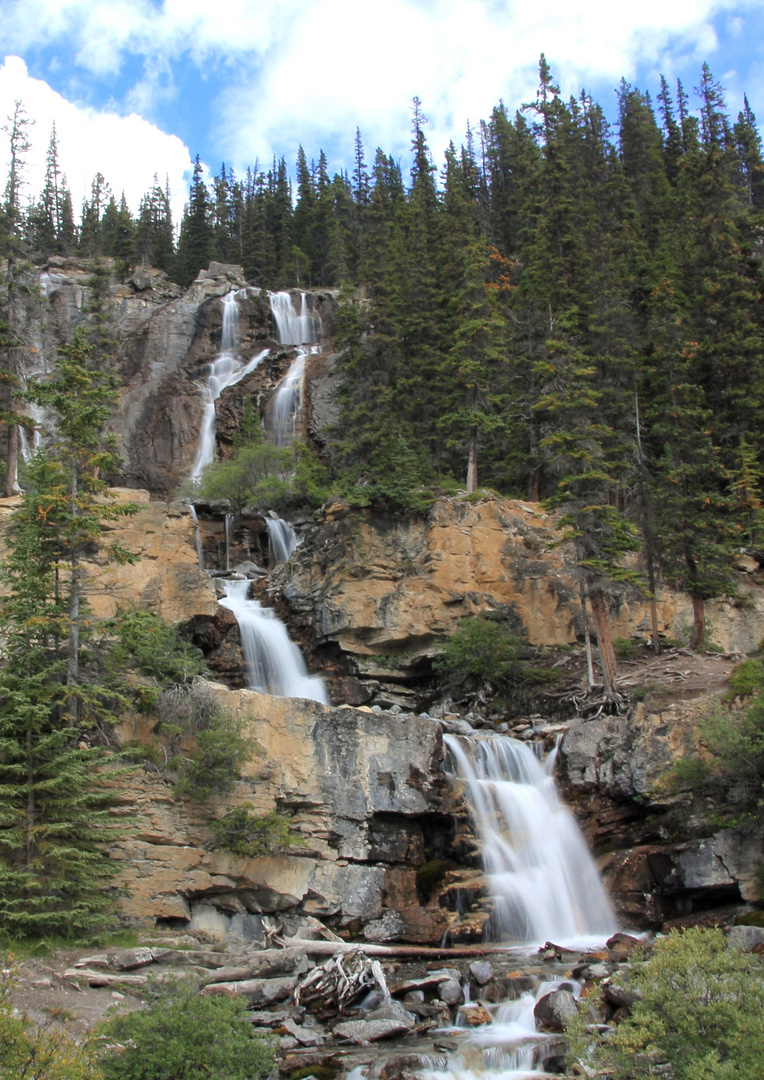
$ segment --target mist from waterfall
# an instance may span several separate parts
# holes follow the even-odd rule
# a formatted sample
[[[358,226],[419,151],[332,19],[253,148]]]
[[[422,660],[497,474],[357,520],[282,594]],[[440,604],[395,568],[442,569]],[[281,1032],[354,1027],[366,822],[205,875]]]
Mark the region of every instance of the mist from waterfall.
[[[488,929],[492,939],[526,943],[603,941],[617,929],[616,920],[596,866],[574,818],[559,799],[551,773],[552,757],[546,768],[528,744],[503,736],[470,738],[447,735],[443,737],[455,765],[457,777],[465,782],[494,902],[494,912]]]
[[[268,353],[268,349],[263,350],[243,364],[237,357],[239,320],[238,295],[247,290],[234,290],[222,297],[223,311],[221,345],[220,351],[211,365],[203,393],[205,402],[199,436],[197,453],[191,476],[192,481],[198,481],[205,467],[213,461],[215,449],[216,401],[226,389],[236,384],[257,368]]]
[[[309,675],[299,648],[289,639],[286,627],[270,609],[265,608],[257,601],[248,598],[250,580],[229,580],[225,584],[226,595],[218,602],[233,613],[238,622],[247,670],[249,687],[258,692],[275,696],[305,698],[325,704],[329,702],[321,677]]]

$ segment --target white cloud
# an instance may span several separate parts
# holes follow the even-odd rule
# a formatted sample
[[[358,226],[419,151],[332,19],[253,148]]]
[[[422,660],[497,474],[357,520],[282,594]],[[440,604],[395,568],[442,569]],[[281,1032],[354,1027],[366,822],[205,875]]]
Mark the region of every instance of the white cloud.
[[[29,117],[36,122],[29,132],[32,145],[27,158],[26,194],[29,199],[35,199],[41,190],[44,178],[46,153],[54,120],[56,126],[60,166],[67,179],[77,217],[83,198],[88,195],[93,177],[99,170],[111,185],[118,200],[123,192],[132,211],[136,213],[142,196],[151,186],[155,171],[163,187],[168,175],[173,199],[173,212],[177,223],[187,192],[186,177],[191,168],[189,151],[177,136],[166,134],[136,114],[125,116],[78,106],[64,99],[41,80],[30,78],[24,60],[9,55],[0,69],[0,119],[12,114],[15,100],[21,100]],[[8,156],[7,139],[3,134],[0,144],[0,163],[5,171]]]
[[[183,64],[192,63],[213,101],[212,130],[195,135],[208,160],[231,162],[239,173],[257,159],[267,167],[274,152],[291,160],[300,141],[311,157],[323,145],[330,153],[332,167],[339,167],[338,149],[350,164],[355,127],[361,127],[369,158],[375,144],[399,156],[409,145],[410,99],[417,94],[429,119],[428,140],[438,162],[449,139],[462,140],[467,122],[477,123],[502,98],[511,111],[535,96],[538,56],[544,51],[566,97],[586,87],[597,95],[644,70],[671,78],[684,63],[712,62],[717,43],[712,19],[721,14],[738,21],[747,10],[760,10],[762,0],[646,0],[618,7],[604,0],[573,4],[568,0],[547,0],[539,8],[523,0],[387,0],[383,3],[360,3],[356,0],[228,0],[219,9],[207,0],[4,0],[0,44],[7,51],[45,48],[44,59],[58,80],[71,78],[69,95],[95,98],[138,58],[143,68],[115,106],[158,117],[168,101],[184,91]],[[146,152],[117,153],[122,135],[116,135],[114,178],[146,161],[162,175],[168,157],[173,178],[185,149],[147,124],[144,136]],[[101,147],[91,156],[87,138],[78,137],[84,171],[109,168]],[[74,106],[73,128],[83,132],[95,114]],[[136,121],[113,116],[110,131],[134,132]]]

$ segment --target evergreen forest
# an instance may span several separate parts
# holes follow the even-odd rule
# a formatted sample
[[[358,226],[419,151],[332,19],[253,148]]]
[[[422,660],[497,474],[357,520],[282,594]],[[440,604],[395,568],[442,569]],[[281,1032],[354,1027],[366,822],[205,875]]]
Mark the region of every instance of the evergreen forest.
[[[618,89],[618,124],[611,129],[601,106],[585,93],[565,102],[542,55],[536,97],[511,116],[502,103],[436,166],[427,144],[427,122],[418,98],[413,103],[410,177],[380,148],[370,165],[358,130],[353,171],[331,174],[325,154],[309,163],[300,147],[292,181],[285,158],[238,178],[225,165],[208,185],[197,157],[184,216],[175,230],[167,193],[156,181],[134,216],[99,174],[76,222],[52,133],[43,192],[29,206],[22,205],[24,155],[28,147],[28,120],[20,103],[9,123],[11,162],[0,228],[11,281],[19,260],[40,261],[51,255],[112,256],[127,274],[136,263],[149,263],[185,286],[213,259],[241,265],[251,283],[267,288],[340,289],[338,343],[343,384],[341,414],[328,460],[335,487],[353,501],[415,513],[425,508],[432,490],[481,486],[560,507],[597,616],[602,590],[629,577],[622,556],[640,550],[647,587],[660,578],[690,593],[695,606],[694,646],[704,638],[703,600],[726,592],[731,550],[760,543],[764,360],[762,297],[764,165],[760,132],[748,103],[735,119],[728,114],[722,88],[705,64],[692,94],[663,80],[656,100],[623,81]]]

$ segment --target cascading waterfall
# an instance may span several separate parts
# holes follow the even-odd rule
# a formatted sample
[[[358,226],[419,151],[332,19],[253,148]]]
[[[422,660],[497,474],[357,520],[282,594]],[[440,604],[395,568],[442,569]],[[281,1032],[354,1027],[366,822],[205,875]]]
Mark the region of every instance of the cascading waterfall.
[[[237,359],[238,331],[239,318],[237,297],[242,290],[233,290],[223,297],[223,313],[221,350],[211,365],[204,391],[205,403],[200,430],[197,454],[191,476],[192,481],[198,481],[204,468],[213,461],[215,448],[216,402],[223,391],[239,382],[258,367],[270,350],[264,350],[252,357],[246,364]]]
[[[305,293],[301,293],[300,314],[296,312],[291,296],[288,292],[269,293],[270,302],[280,344],[297,346],[297,353],[289,369],[276,390],[271,406],[269,427],[273,441],[278,446],[289,446],[294,440],[302,403],[302,392],[306,360],[309,352],[305,345],[314,345],[313,351],[317,350],[318,333],[315,319],[309,312]]]
[[[321,677],[309,675],[299,649],[289,638],[287,629],[271,610],[263,607],[258,601],[248,599],[250,581],[246,579],[226,581],[226,595],[218,602],[234,614],[239,625],[250,689],[276,696],[305,698],[325,704],[329,703]]]
[[[291,295],[287,292],[268,292],[271,309],[276,325],[278,341],[283,345],[297,345],[312,344],[318,342],[318,335],[315,317],[309,312],[306,294],[301,292],[300,313],[296,312]]]
[[[466,784],[494,900],[491,936],[499,940],[536,944],[549,940],[581,944],[592,939],[602,942],[618,928],[595,864],[572,815],[559,800],[551,773],[552,756],[547,769],[527,744],[500,735],[474,739],[447,735],[443,738],[457,767],[457,774]]]
[[[269,538],[269,548],[271,557],[269,561],[270,565],[288,561],[291,555],[298,545],[299,541],[297,534],[290,523],[278,517],[267,516],[265,520]]]

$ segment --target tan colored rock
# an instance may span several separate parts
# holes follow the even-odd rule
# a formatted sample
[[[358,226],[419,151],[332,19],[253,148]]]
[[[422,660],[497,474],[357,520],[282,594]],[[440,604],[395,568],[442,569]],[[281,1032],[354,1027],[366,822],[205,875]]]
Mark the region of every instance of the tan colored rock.
[[[214,615],[219,611],[214,587],[208,575],[199,569],[194,543],[195,527],[187,507],[151,501],[147,491],[127,489],[112,489],[117,503],[137,505],[137,513],[105,523],[104,545],[117,543],[138,558],[131,564],[109,563],[102,559],[86,564],[85,592],[95,619],[110,619],[121,609],[137,608],[154,612],[172,624],[184,622],[199,614]],[[20,498],[0,499],[0,544]]]
[[[353,513],[336,501],[328,507],[322,524],[291,559],[284,596],[295,611],[308,612],[317,641],[334,641],[357,658],[370,678],[384,672],[373,658],[381,654],[431,655],[463,616],[501,607],[514,613],[530,644],[564,647],[582,639],[583,629],[578,585],[573,575],[568,547],[561,544],[554,517],[536,504],[493,497],[474,502],[461,498],[438,499],[425,519],[396,518],[367,511]],[[743,620],[738,608],[720,600],[705,605],[714,640],[723,651],[751,651],[764,635],[764,592],[742,576],[740,586],[750,601]],[[650,618],[646,600],[625,591],[611,606],[610,618],[612,637],[650,636]],[[657,592],[660,631],[678,639],[692,626],[692,610],[688,597],[661,589]]]
[[[421,818],[437,802],[442,750],[438,723],[425,718],[327,708],[314,702],[278,698],[214,685],[224,707],[245,719],[247,734],[258,749],[230,797],[196,805],[189,800],[173,800],[169,780],[139,769],[125,779],[119,807],[135,809],[136,831],[111,851],[123,865],[119,882],[130,894],[120,904],[126,916],[137,923],[167,918],[189,919],[200,906],[215,907],[229,915],[203,915],[208,932],[225,932],[227,918],[238,913],[254,915],[288,911],[317,916],[337,915],[344,922],[364,924],[383,917],[383,896],[397,894],[385,884],[395,869],[387,866],[377,838],[381,828],[396,853],[422,849]],[[305,838],[304,845],[258,858],[245,858],[215,849],[209,823],[233,805],[250,803],[258,814],[275,810],[290,813],[293,827]],[[425,924],[442,936],[444,920],[436,913],[417,921],[413,886],[403,932],[408,940],[433,940],[422,935]],[[151,735],[146,720],[136,718],[119,726],[122,740],[146,741]]]

